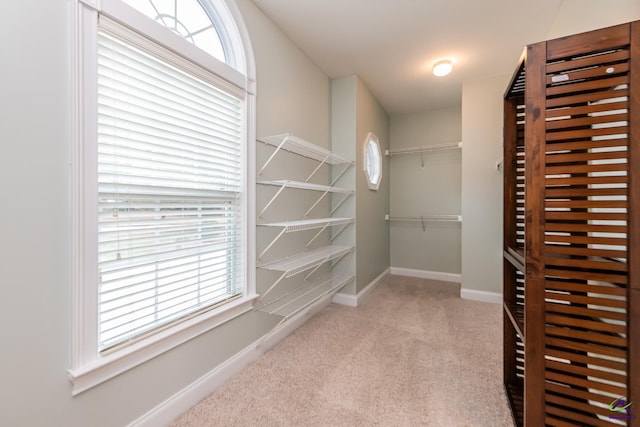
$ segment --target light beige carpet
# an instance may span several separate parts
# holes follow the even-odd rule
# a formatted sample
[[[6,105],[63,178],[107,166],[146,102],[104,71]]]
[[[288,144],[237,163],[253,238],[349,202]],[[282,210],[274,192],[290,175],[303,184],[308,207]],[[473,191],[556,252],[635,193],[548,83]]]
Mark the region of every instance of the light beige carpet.
[[[357,309],[333,304],[329,306],[208,397],[172,423],[171,427],[194,426],[465,426],[482,427],[513,426],[502,384],[502,325],[500,305],[459,299],[459,285],[400,276],[388,276]]]

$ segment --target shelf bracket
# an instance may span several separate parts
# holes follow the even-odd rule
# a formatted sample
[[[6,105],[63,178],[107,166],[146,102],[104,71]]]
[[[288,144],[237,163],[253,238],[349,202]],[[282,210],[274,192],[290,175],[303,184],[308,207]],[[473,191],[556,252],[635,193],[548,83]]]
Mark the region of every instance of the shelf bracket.
[[[328,224],[327,224],[323,226],[315,235],[305,246],[305,248],[309,248],[309,247],[321,234],[328,226]]]
[[[264,255],[280,238],[286,231],[287,231],[285,227],[265,248],[258,256],[258,260],[261,260]]]
[[[346,194],[336,205],[335,207],[331,209],[330,214],[333,215],[337,210],[351,195],[352,194]]]
[[[306,218],[311,212],[320,202],[329,192],[327,191],[325,191],[311,207],[305,212],[304,217]]]
[[[338,257],[336,260],[331,263],[330,268],[334,268],[334,266],[338,264],[349,252],[347,252]]]
[[[349,169],[353,164],[353,162],[346,164],[343,168],[333,180],[330,185],[333,186]]]
[[[270,206],[286,187],[288,185],[284,184],[281,187],[271,199],[264,207],[258,215],[258,218],[261,218],[262,216]]]
[[[319,162],[317,166],[305,180],[304,182],[309,182],[311,179],[324,164],[326,164],[327,160],[331,157],[331,154],[329,152],[323,160]]]
[[[261,175],[263,171],[264,171],[279,152],[286,142],[288,140],[289,136],[287,134],[287,136],[283,138],[282,142],[278,145],[274,151],[264,164],[260,170],[259,169],[258,175]]]
[[[341,234],[350,224],[351,223],[346,223],[348,224],[345,224],[336,232],[335,233],[330,239],[331,242]]]
[[[258,302],[262,301],[266,296],[268,294],[286,277],[287,273],[288,272],[284,272],[262,295],[261,294],[257,301]]]

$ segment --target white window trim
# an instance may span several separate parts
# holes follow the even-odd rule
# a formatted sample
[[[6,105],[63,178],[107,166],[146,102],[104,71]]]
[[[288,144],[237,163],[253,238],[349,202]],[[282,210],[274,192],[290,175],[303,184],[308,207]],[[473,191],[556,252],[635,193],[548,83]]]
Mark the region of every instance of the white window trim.
[[[376,135],[369,131],[364,141],[363,150],[363,168],[365,176],[369,189],[376,191],[378,190],[382,179],[382,155],[379,141]],[[368,148],[370,142],[374,142],[378,153],[379,165],[380,172],[377,181],[373,182],[371,179],[367,165],[368,165]]]
[[[194,338],[252,309],[252,302],[257,297],[255,282],[255,145],[255,66],[249,37],[240,14],[233,0],[213,0],[227,15],[221,16],[227,30],[233,25],[239,42],[244,49],[234,50],[237,71],[205,54],[180,37],[167,37],[164,31],[158,31],[121,4],[118,0],[75,0],[72,8],[71,57],[72,98],[74,102],[71,123],[71,172],[72,248],[71,252],[72,294],[72,342],[71,367],[67,373],[73,384],[72,394],[76,395],[120,374]],[[86,139],[95,139],[97,133],[96,78],[87,77],[97,75],[97,38],[99,13],[129,27],[139,25],[153,37],[159,34],[156,41],[167,46],[179,46],[178,52],[184,52],[199,65],[211,71],[234,87],[236,92],[240,89],[245,95],[247,125],[245,133],[246,166],[243,221],[246,227],[245,246],[246,267],[245,275],[246,285],[244,294],[224,304],[177,323],[123,348],[104,355],[98,353],[97,287],[87,286],[88,280],[97,269],[97,249],[86,242],[96,242],[96,231],[87,226],[84,207],[88,203],[95,204],[98,196],[86,191],[87,177],[97,176],[96,165],[85,160],[96,158],[95,144],[82,144]]]

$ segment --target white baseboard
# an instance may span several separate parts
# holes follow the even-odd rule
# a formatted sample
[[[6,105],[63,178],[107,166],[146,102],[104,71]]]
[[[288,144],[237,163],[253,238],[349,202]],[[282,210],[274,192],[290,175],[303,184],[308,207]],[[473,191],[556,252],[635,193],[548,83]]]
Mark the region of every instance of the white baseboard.
[[[391,267],[391,274],[411,277],[420,278],[450,282],[461,283],[461,274],[442,272],[420,270],[394,267]]]
[[[461,298],[471,300],[491,303],[502,304],[503,300],[503,296],[501,293],[484,291],[476,290],[472,289],[462,288],[461,291]]]
[[[351,307],[357,307],[362,304],[362,302],[380,283],[385,276],[390,273],[390,268],[382,273],[356,295],[349,294],[343,293],[338,293],[334,294],[332,298],[332,302],[334,303]]]
[[[319,301],[308,309],[278,326],[257,341],[251,344],[222,363],[191,384],[161,403],[151,410],[129,424],[128,427],[157,427],[166,426],[186,411],[208,396],[227,381],[237,374],[288,335],[329,304],[332,300],[328,296]]]

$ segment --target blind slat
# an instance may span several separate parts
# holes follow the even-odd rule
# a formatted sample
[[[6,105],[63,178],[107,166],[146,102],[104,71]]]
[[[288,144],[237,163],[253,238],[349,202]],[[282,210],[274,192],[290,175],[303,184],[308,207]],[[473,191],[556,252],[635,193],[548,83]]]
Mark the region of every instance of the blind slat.
[[[100,335],[99,348],[103,350],[238,295],[243,290],[243,210],[242,201],[243,171],[244,99],[176,68],[169,63],[111,35],[99,31],[98,57],[98,246]]]

